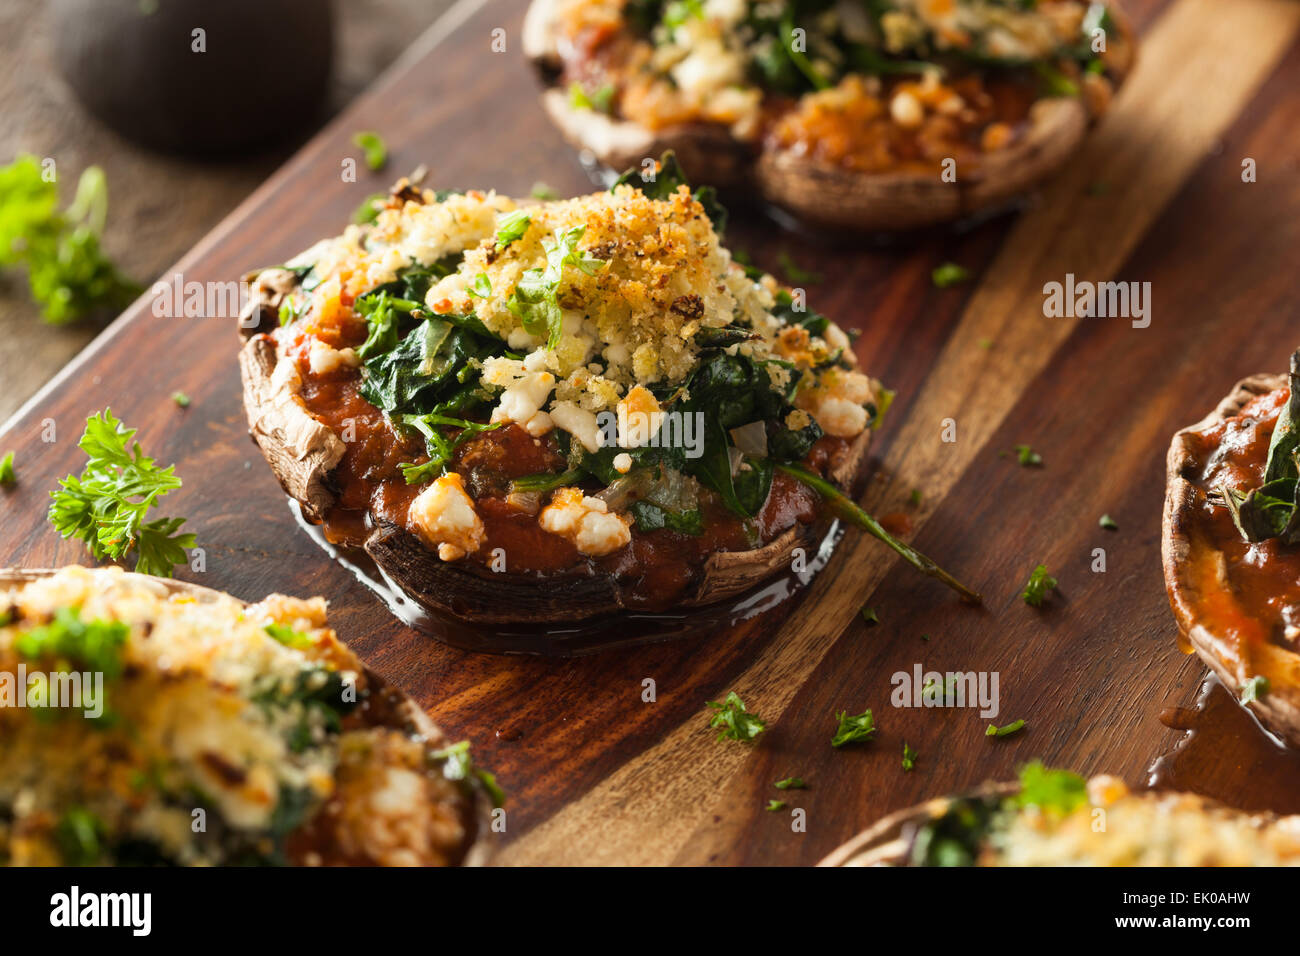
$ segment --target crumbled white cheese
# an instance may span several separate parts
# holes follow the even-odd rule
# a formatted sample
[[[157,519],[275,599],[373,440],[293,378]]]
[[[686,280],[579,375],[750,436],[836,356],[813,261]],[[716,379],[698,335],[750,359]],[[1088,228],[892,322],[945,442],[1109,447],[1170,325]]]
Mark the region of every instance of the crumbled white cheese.
[[[416,497],[410,506],[409,517],[418,536],[431,547],[436,547],[440,559],[444,561],[457,560],[480,549],[485,534],[483,522],[475,510],[473,501],[465,491],[463,481],[459,474],[452,472],[438,478]]]
[[[605,502],[600,499],[586,496],[577,488],[563,488],[556,492],[550,504],[543,509],[538,520],[542,529],[571,540],[579,551],[590,556],[603,556],[626,546],[631,540],[630,519],[622,515],[609,512]]]
[[[619,426],[618,443],[621,448],[635,448],[644,446],[650,443],[660,425],[661,408],[657,400],[650,391],[637,384],[628,393],[624,400],[617,404],[617,414]]]
[[[569,433],[575,438],[590,452],[595,453],[601,448],[601,435],[597,418],[595,414],[570,401],[556,401],[550,409],[550,416],[555,426]]]
[[[319,339],[312,338],[309,350],[309,364],[311,371],[315,374],[323,374],[333,372],[343,368],[353,368],[359,366],[360,360],[354,348],[335,349]]]

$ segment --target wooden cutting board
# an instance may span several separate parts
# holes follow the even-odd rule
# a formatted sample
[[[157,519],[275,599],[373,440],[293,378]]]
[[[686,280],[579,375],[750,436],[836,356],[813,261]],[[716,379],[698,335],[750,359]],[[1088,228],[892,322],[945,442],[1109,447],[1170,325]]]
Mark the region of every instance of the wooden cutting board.
[[[1144,40],[1138,70],[1076,162],[1015,212],[975,225],[889,243],[831,241],[784,231],[756,213],[736,214],[727,241],[775,271],[783,251],[824,276],[808,289],[811,306],[862,332],[855,346],[865,367],[899,392],[873,450],[874,476],[864,502],[876,514],[907,514],[915,544],[987,595],[984,609],[966,607],[853,531],[803,598],[722,634],[570,660],[459,652],[400,626],[378,600],[298,529],[277,484],[247,437],[239,390],[233,318],[156,318],[146,295],[4,427],[0,450],[16,450],[19,485],[0,495],[0,565],[48,566],[89,560],[79,543],[62,542],[44,521],[49,489],[84,462],[76,446],[86,415],[107,406],[139,431],[147,452],[176,465],[185,487],[166,500],[166,513],[185,515],[206,553],[206,572],[179,575],[251,600],[273,591],[330,597],[334,625],[374,668],[416,696],[454,738],[467,737],[510,794],[502,863],[812,863],[886,812],[991,778],[1006,778],[1031,757],[1086,772],[1114,772],[1137,784],[1178,738],[1157,718],[1166,707],[1191,705],[1205,669],[1177,649],[1158,562],[1166,444],[1249,372],[1282,370],[1296,342],[1300,240],[1300,51],[1300,5],[1282,0],[1130,0],[1127,6]],[[540,180],[567,195],[591,189],[580,165],[537,108],[535,80],[518,54],[523,0],[466,1],[451,10],[388,74],[175,266],[185,281],[223,281],[284,258],[341,228],[363,197],[424,162],[436,187],[485,187],[521,196]],[[923,670],[998,672],[1001,724],[1027,719],[1023,733],[993,740],[976,710],[891,707],[892,674]],[[1151,322],[1045,317],[1043,285],[1076,279],[1150,282]],[[755,746],[715,741],[705,704],[735,689],[771,727]],[[1262,799],[1229,742],[1203,775],[1202,787],[1243,806]],[[391,148],[389,169],[346,184],[339,174],[355,131],[378,130]],[[872,708],[880,731],[872,744],[832,750],[835,712]],[[1017,597],[1030,571],[1042,562],[1060,579],[1060,593],[1039,611]],[[971,269],[972,282],[942,291],[930,284],[931,268],[949,260]],[[1029,443],[1044,466],[1022,469],[1008,450]],[[811,789],[781,793],[772,782],[801,775]],[[920,755],[911,773],[900,766],[904,742]],[[1254,159],[1258,181],[1242,182],[1243,160]],[[875,607],[881,624],[868,629],[858,611]],[[177,389],[194,399],[183,411],[168,398]],[[505,29],[506,52],[492,51],[496,29]],[[1105,549],[1106,571],[1093,571],[1095,548]],[[955,423],[956,442],[941,440],[946,419]],[[644,680],[654,680],[656,700],[643,701]],[[1098,527],[1107,512],[1119,530]]]

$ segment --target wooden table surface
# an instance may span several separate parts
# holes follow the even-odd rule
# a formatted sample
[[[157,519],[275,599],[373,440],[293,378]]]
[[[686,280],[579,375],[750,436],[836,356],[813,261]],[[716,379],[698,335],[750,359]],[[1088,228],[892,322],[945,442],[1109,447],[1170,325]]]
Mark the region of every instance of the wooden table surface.
[[[61,542],[44,521],[48,490],[83,461],[76,445],[86,415],[107,405],[136,428],[149,453],[176,464],[185,486],[166,500],[166,512],[188,516],[207,557],[206,572],[180,575],[252,599],[271,591],[329,596],[334,624],[372,666],[417,697],[454,738],[467,737],[510,794],[501,863],[812,863],[883,814],[931,796],[1007,776],[1032,757],[1087,773],[1109,771],[1138,784],[1177,737],[1157,719],[1164,707],[1191,704],[1205,668],[1178,650],[1158,564],[1165,449],[1174,430],[1201,417],[1242,375],[1281,370],[1295,345],[1296,265],[1300,258],[1300,63],[1300,5],[1286,0],[1129,0],[1143,43],[1138,70],[1076,162],[1011,215],[892,243],[827,241],[785,232],[758,215],[736,215],[727,240],[773,270],[782,252],[818,261],[825,280],[809,289],[811,306],[862,332],[855,346],[865,367],[899,392],[876,444],[865,506],[876,513],[908,512],[916,545],[987,595],[984,609],[966,607],[853,531],[804,596],[746,624],[708,637],[563,660],[458,652],[399,625],[375,597],[298,530],[278,486],[247,437],[239,391],[233,318],[155,318],[146,296],[0,432],[0,450],[16,449],[19,485],[1,496],[0,564],[43,566],[88,560],[79,543]],[[401,172],[427,162],[433,186],[490,187],[519,196],[540,180],[569,195],[590,188],[578,162],[536,107],[536,83],[517,52],[522,0],[463,1],[418,42],[406,58],[243,204],[176,266],[188,281],[219,281],[284,258],[340,228],[361,199]],[[1026,731],[993,740],[976,710],[893,708],[891,674],[924,670],[998,672],[1001,724],[1025,718]],[[1115,318],[1045,318],[1043,283],[1076,278],[1151,283],[1150,327]],[[735,689],[770,726],[755,746],[714,740],[705,705]],[[380,130],[393,155],[386,173],[341,183],[338,169],[358,128]],[[1203,785],[1216,796],[1250,806],[1251,774],[1228,746]],[[880,729],[874,743],[833,751],[834,713],[872,708]],[[1039,611],[1018,599],[1028,572],[1042,562],[1060,579],[1060,591]],[[930,269],[948,260],[972,269],[974,281],[943,291],[931,286]],[[1043,455],[1043,468],[1023,468],[1004,453],[1023,442]],[[811,789],[779,793],[772,782],[801,775]],[[900,767],[904,741],[920,754],[913,772]],[[507,52],[490,51],[496,27],[506,28]],[[874,606],[882,623],[869,629],[857,612]],[[1258,182],[1242,182],[1244,159],[1255,160]],[[185,411],[168,399],[179,388],[194,398]],[[941,441],[944,420],[955,421],[956,442]],[[655,680],[657,700],[642,701],[644,679]],[[1095,548],[1105,549],[1106,571],[1093,571]],[[776,796],[791,808],[766,812]],[[1107,512],[1119,530],[1098,527]],[[58,440],[41,441],[49,421]]]

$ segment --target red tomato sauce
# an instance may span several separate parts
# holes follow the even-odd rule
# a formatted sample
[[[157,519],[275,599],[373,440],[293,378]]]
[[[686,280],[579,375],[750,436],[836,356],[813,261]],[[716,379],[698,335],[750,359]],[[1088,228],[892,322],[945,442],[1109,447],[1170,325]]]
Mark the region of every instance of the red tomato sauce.
[[[620,577],[631,604],[652,609],[669,606],[700,575],[709,556],[715,552],[748,550],[769,543],[798,524],[808,525],[819,519],[823,510],[817,493],[782,473],[775,474],[770,494],[760,513],[746,523],[727,510],[716,494],[705,489],[700,493],[705,526],[700,536],[665,529],[642,531],[633,526],[631,544],[611,554],[594,558],[581,554],[569,540],[541,529],[536,513],[509,499],[511,481],[528,475],[562,472],[567,467],[552,433],[537,439],[513,423],[487,431],[459,446],[452,466],[462,477],[486,529],[481,550],[465,559],[490,566],[495,549],[505,549],[508,573],[539,575],[582,574],[600,570]],[[353,369],[318,376],[301,367],[303,404],[316,419],[348,439],[344,455],[329,478],[338,497],[323,526],[327,539],[336,544],[360,548],[377,522],[391,523],[414,533],[408,514],[412,502],[425,486],[405,484],[400,464],[428,460],[422,438],[401,435],[380,411],[359,395],[359,374]],[[846,440],[825,436],[811,450],[806,465],[823,474],[837,466],[849,449]],[[540,508],[550,496],[541,494],[533,504]]]
[[[1225,655],[1249,665],[1251,648],[1272,642],[1296,649],[1297,641],[1286,636],[1288,625],[1300,626],[1300,549],[1272,539],[1257,543],[1245,541],[1233,523],[1229,510],[1209,495],[1227,486],[1241,491],[1257,486],[1262,480],[1270,441],[1280,412],[1289,399],[1289,389],[1283,388],[1254,399],[1235,417],[1197,434],[1197,457],[1204,467],[1196,484],[1199,507],[1194,521],[1191,552],[1194,612],[1213,634],[1223,635],[1230,645],[1223,648]]]

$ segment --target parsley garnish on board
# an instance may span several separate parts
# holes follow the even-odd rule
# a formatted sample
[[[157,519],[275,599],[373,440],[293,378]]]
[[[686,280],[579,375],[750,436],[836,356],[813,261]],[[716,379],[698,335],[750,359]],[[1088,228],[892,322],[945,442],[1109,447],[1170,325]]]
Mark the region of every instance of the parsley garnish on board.
[[[1020,719],[1001,727],[991,724],[986,727],[986,736],[995,736],[1000,737],[1012,735],[1023,729],[1026,725],[1025,719]]]
[[[69,475],[60,482],[61,490],[52,492],[48,520],[63,538],[78,538],[85,541],[95,559],[121,560],[132,550],[136,555],[135,571],[170,578],[173,567],[187,562],[186,549],[194,546],[194,534],[177,534],[184,518],[159,518],[147,523],[144,518],[162,496],[182,485],[181,479],[174,474],[174,466],[159,468],[153,459],[144,455],[138,442],[131,441],[137,430],[127,428],[107,409],[87,419],[85,431],[78,444],[90,459],[80,476]]]
[[[716,711],[708,725],[712,728],[722,728],[717,740],[729,739],[748,742],[753,740],[766,729],[766,722],[756,715],[748,711],[740,697],[733,691],[728,693],[723,703],[707,702],[707,706]]]
[[[377,133],[370,131],[360,131],[353,136],[352,142],[363,150],[365,163],[371,171],[379,171],[386,165],[388,156],[385,142]]]
[[[1040,467],[1044,464],[1041,455],[1034,451],[1031,446],[1024,444],[1019,444],[1014,447],[1014,452],[1017,458],[1019,464],[1023,467]]]
[[[774,784],[775,788],[782,790],[793,789],[806,789],[806,783],[801,777],[790,777],[779,781]]]
[[[966,268],[954,263],[948,262],[935,267],[931,272],[932,283],[936,288],[945,289],[969,280],[970,272]]]
[[[1049,574],[1045,565],[1040,564],[1035,567],[1031,574],[1021,595],[1025,603],[1031,606],[1040,607],[1046,598],[1049,590],[1057,589],[1058,581]]]
[[[767,811],[772,812],[783,810],[787,805],[788,802],[774,799],[770,799],[766,808]]]
[[[41,307],[43,319],[54,324],[77,321],[96,309],[116,310],[126,306],[141,290],[140,286],[121,274],[100,249],[100,238],[106,221],[108,196],[105,176],[98,167],[90,166],[81,175],[73,203],[59,212],[57,182],[47,180],[41,163],[34,156],[25,155],[0,170],[0,267],[25,268],[32,299]]]
[[[14,467],[14,463],[15,453],[11,450],[4,455],[0,460],[0,486],[9,486],[16,483],[16,475]]]
[[[1099,520],[1099,525],[1102,529],[1109,530],[1118,530],[1118,525],[1109,514],[1104,514]]]
[[[876,730],[871,709],[866,709],[862,715],[849,715],[845,710],[837,713],[838,728],[831,742],[832,747],[838,748],[854,742],[866,742],[871,740]]]
[[[902,768],[905,772],[913,770],[919,754],[914,750],[904,741],[902,757]]]

